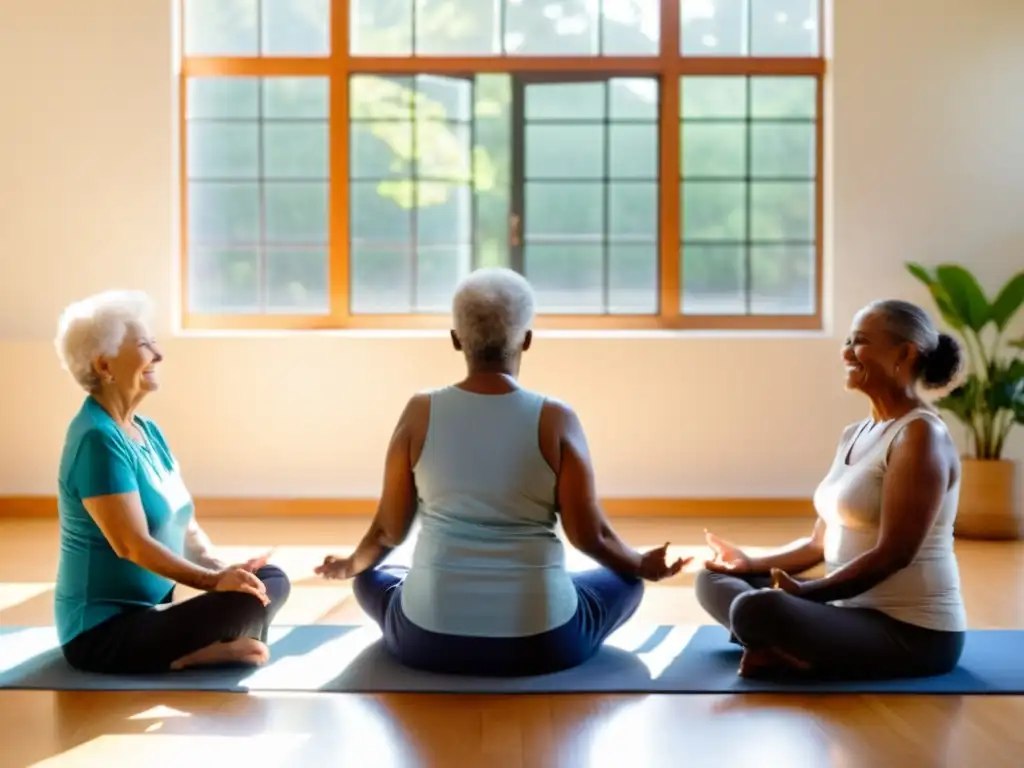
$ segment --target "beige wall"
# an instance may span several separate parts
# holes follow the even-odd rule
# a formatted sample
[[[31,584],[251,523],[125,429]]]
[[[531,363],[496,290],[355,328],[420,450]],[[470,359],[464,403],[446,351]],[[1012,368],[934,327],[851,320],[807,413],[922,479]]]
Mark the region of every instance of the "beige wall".
[[[159,0],[10,0],[0,3],[0,256],[0,358],[5,370],[0,403],[0,494],[51,493],[65,425],[81,397],[57,366],[51,343],[56,316],[67,301],[107,287],[143,287],[161,303],[166,388],[146,405],[168,433],[197,495],[369,496],[379,489],[380,461],[393,421],[410,391],[451,381],[459,365],[442,338],[323,336],[182,337],[173,333],[172,306],[175,302],[174,126],[170,4]],[[989,288],[1024,263],[1024,4],[1018,0],[837,0],[833,94],[829,313],[835,328],[819,335],[743,334],[624,337],[540,337],[526,364],[524,381],[575,403],[589,429],[602,494],[621,496],[807,496],[830,460],[841,426],[863,414],[864,403],[842,391],[838,346],[851,314],[864,301],[887,294],[927,300],[904,275],[903,260],[957,260],[974,268]],[[1009,454],[1024,457],[1024,434],[1017,433]]]

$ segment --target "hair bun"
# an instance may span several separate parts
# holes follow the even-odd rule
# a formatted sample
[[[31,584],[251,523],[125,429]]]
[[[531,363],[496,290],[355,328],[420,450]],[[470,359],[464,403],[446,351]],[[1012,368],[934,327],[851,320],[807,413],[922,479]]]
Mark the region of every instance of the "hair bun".
[[[943,388],[950,384],[960,371],[963,360],[961,345],[955,338],[945,333],[939,333],[937,346],[924,357],[921,376],[923,385],[929,389],[938,389]]]

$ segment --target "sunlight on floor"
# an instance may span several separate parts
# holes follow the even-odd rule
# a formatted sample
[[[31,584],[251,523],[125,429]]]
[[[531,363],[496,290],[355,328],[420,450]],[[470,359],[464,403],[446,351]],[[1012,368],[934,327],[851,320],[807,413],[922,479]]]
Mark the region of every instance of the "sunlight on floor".
[[[835,765],[828,758],[828,744],[824,743],[823,734],[808,725],[807,720],[794,717],[746,718],[742,720],[743,738],[737,740],[735,718],[701,712],[698,723],[688,718],[687,724],[664,722],[658,717],[653,718],[645,700],[640,699],[613,709],[589,730],[593,735],[588,746],[588,768],[618,768],[623,765],[652,764],[658,762],[684,766],[700,756],[709,759],[697,761],[701,765],[738,765],[785,766],[789,768],[818,768]],[[685,729],[690,732],[701,734],[700,743],[694,743],[689,755],[685,749],[667,757],[665,750],[673,744],[673,731]],[[727,762],[722,760],[723,754],[728,756]]]
[[[0,673],[16,668],[34,657],[58,647],[58,640],[55,626],[24,628],[0,634]]]
[[[239,681],[239,685],[250,689],[287,688],[301,690],[317,690],[343,673],[352,661],[382,636],[376,625],[366,625],[354,629],[338,637],[323,643],[307,653],[299,655],[288,655],[257,670]],[[269,640],[273,643],[278,642],[291,631],[283,628],[279,634],[272,634]]]
[[[54,582],[28,582],[24,583],[12,582],[0,583],[0,611],[10,609],[46,593],[54,588]]]
[[[149,768],[178,768],[183,765],[197,765],[196,759],[200,755],[202,760],[198,765],[221,766],[295,766],[294,755],[311,738],[311,734],[258,734],[245,736],[169,735],[148,733],[127,735],[115,734],[102,735],[61,754],[33,764],[30,768],[91,768],[102,765],[145,766]]]
[[[683,651],[697,630],[699,625],[667,626],[652,627],[634,621],[628,623],[607,639],[606,644],[633,654],[646,666],[652,680],[658,679]]]

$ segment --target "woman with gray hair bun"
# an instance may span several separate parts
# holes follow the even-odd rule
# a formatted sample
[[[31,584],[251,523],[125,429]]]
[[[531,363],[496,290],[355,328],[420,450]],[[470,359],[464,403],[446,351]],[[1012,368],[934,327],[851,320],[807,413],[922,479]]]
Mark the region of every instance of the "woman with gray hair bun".
[[[844,430],[831,467],[813,495],[818,518],[811,535],[764,556],[752,556],[709,533],[706,538],[715,556],[698,576],[695,588],[699,602],[712,617],[731,630],[734,640],[745,648],[739,668],[742,676],[796,675],[845,679],[922,677],[947,673],[956,666],[962,653],[967,625],[954,546],[953,526],[958,504],[961,473],[958,452],[941,417],[919,397],[918,390],[948,387],[961,369],[961,349],[953,337],[937,331],[926,311],[903,300],[876,301],[858,312],[842,350],[847,388],[868,397],[872,415]],[[820,578],[795,577],[823,563],[826,574]]]
[[[508,676],[541,674],[576,666],[591,657],[609,635],[631,617],[641,601],[644,580],[656,581],[676,575],[689,559],[666,562],[668,544],[641,555],[617,537],[597,502],[593,470],[582,426],[570,406],[521,387],[517,381],[522,355],[531,346],[535,296],[526,279],[508,269],[481,269],[462,281],[454,296],[452,344],[465,358],[468,373],[459,383],[411,398],[395,429],[386,458],[383,493],[375,520],[351,557],[328,556],[316,571],[329,579],[355,579],[353,591],[361,607],[383,630],[386,646],[397,659],[408,666],[445,673]],[[577,575],[567,572],[563,545],[555,530],[559,516],[569,542],[602,566]],[[422,521],[409,569],[379,565],[405,539],[417,513]]]
[[[148,324],[152,306],[145,295],[133,292],[105,292],[70,305],[61,316],[55,347],[64,366],[87,395],[67,431],[59,472],[60,557],[55,590],[55,620],[64,657],[74,668],[97,673],[151,673],[228,663],[259,665],[267,660],[266,629],[291,592],[287,575],[261,557],[233,566],[219,560],[194,515],[193,503],[166,439],[156,423],[136,412],[147,395],[159,389],[158,367],[163,358]],[[206,592],[172,606],[175,584],[183,584]]]

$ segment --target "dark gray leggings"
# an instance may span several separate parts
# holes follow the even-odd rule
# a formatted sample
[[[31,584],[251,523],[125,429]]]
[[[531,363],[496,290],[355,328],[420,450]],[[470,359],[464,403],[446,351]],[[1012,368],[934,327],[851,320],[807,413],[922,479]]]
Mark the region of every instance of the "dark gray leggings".
[[[290,581],[284,572],[274,565],[265,565],[254,573],[265,585],[270,602],[266,607],[254,596],[239,592],[206,592],[164,609],[138,607],[130,609],[78,635],[62,647],[65,658],[72,667],[83,671],[112,674],[138,674],[167,672],[174,661],[214,643],[249,637],[266,642],[268,629],[276,614],[288,599],[291,589]],[[171,603],[173,591],[166,596],[165,602]]]
[[[735,642],[752,649],[774,649],[810,664],[810,669],[804,674],[819,678],[892,678],[923,677],[944,674],[955,668],[963,651],[964,633],[931,630],[899,621],[875,610],[842,607],[810,601],[771,587],[769,576],[737,577],[702,570],[697,576],[695,590],[700,605],[717,621],[731,631]]]

